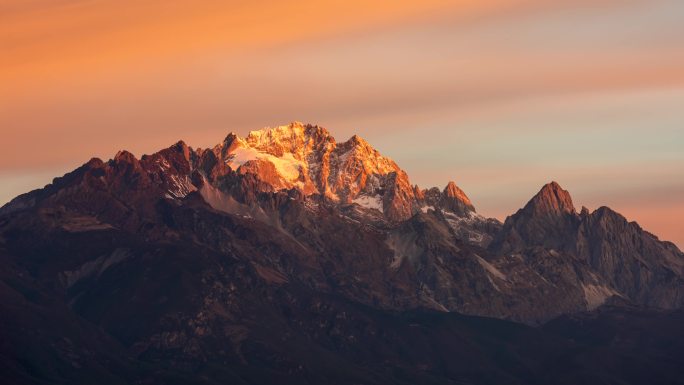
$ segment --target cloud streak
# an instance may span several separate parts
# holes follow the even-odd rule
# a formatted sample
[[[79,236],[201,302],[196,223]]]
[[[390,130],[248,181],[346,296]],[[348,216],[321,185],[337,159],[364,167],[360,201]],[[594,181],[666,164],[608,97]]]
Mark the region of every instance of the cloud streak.
[[[684,113],[679,105],[684,96],[684,7],[681,1],[387,1],[375,2],[265,1],[244,2],[168,0],[128,1],[81,1],[13,0],[0,3],[0,125],[5,145],[0,162],[0,180],[4,181],[0,200],[8,200],[15,192],[45,184],[47,173],[69,170],[94,155],[107,158],[123,147],[139,154],[156,150],[181,138],[196,146],[211,146],[227,133],[300,120],[324,124],[341,140],[357,132],[397,161],[422,185],[441,185],[456,178],[484,213],[501,217],[522,205],[543,183],[555,178],[588,206],[614,205],[655,233],[684,244],[684,225],[666,214],[663,204],[655,205],[652,196],[681,196],[681,185],[672,181],[684,179]],[[682,201],[675,199],[668,203],[676,213]]]

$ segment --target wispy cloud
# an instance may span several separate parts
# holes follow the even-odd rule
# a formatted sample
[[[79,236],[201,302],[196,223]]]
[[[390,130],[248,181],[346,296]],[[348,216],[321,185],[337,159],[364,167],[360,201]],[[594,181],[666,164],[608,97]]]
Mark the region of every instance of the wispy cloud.
[[[684,91],[684,3],[676,0],[640,1],[382,1],[378,2],[264,1],[241,2],[172,0],[28,1],[11,0],[0,3],[0,119],[5,147],[0,162],[1,179],[16,186],[37,187],[47,182],[45,170],[69,170],[94,155],[107,158],[123,147],[138,154],[152,151],[182,138],[197,146],[210,146],[231,130],[240,131],[302,119],[327,126],[342,139],[357,132],[399,162],[421,185],[443,185],[447,179],[457,179],[485,214],[502,216],[520,206],[541,184],[556,178],[588,207],[604,204],[627,210],[631,219],[649,222],[647,228],[684,244],[684,224],[646,213],[654,194],[677,196],[684,176],[684,113],[680,106]],[[3,188],[3,201],[22,187]]]

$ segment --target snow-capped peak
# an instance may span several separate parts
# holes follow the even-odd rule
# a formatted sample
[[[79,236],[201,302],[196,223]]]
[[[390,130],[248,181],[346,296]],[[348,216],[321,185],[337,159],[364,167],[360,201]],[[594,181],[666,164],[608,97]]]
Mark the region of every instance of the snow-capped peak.
[[[252,131],[244,138],[231,133],[223,143],[215,147],[213,151],[217,159],[240,174],[254,174],[274,190],[295,188],[306,194],[320,194],[334,201],[345,203],[351,203],[362,194],[367,197],[371,197],[374,202],[380,200],[386,212],[398,209],[397,205],[401,206],[401,219],[411,215],[413,208],[410,202],[414,201],[413,192],[405,172],[391,159],[382,155],[362,138],[355,135],[345,142],[337,143],[325,128],[315,125],[294,122],[287,125]],[[398,189],[401,193],[395,194]]]
[[[324,127],[298,122],[252,131],[244,138],[231,132],[224,141],[210,150],[199,152],[199,163],[203,165],[205,175],[224,175],[231,170],[240,175],[249,175],[259,182],[253,187],[260,191],[272,191],[295,189],[306,195],[318,194],[330,200],[344,204],[358,203],[362,207],[380,210],[389,220],[403,220],[420,211],[422,206],[435,204],[442,208],[462,215],[474,209],[466,195],[451,182],[442,194],[438,189],[436,194],[421,190],[411,185],[408,175],[391,159],[383,155],[357,134],[343,142],[338,142]],[[434,199],[425,198],[426,193],[431,196],[435,195]],[[217,170],[215,164],[221,165]]]

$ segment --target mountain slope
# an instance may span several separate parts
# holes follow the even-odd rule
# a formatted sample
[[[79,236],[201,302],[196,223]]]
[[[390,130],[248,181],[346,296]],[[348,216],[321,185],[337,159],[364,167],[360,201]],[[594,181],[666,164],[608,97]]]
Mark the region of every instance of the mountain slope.
[[[578,215],[569,194],[553,181],[544,187],[525,207],[507,219],[490,248],[491,252],[529,255],[537,252],[541,248],[560,254],[571,255],[588,268],[587,273],[593,280],[582,280],[582,285],[589,307],[598,306],[610,297],[617,296],[637,304],[663,308],[680,308],[684,303],[684,255],[673,244],[661,241],[634,222],[629,222],[621,215],[606,207],[602,207],[591,213],[585,207]]]
[[[28,222],[24,229],[14,228],[10,241],[2,245],[1,305],[4,315],[0,332],[3,382],[8,384],[51,383],[126,383],[267,384],[272,382],[299,384],[389,384],[521,384],[572,383],[601,384],[611,380],[626,384],[651,377],[653,384],[680,384],[683,366],[675,353],[684,340],[676,328],[682,314],[641,311],[633,324],[625,324],[620,318],[632,314],[618,312],[582,314],[553,322],[540,329],[501,320],[422,310],[394,312],[363,305],[339,295],[321,292],[288,280],[280,274],[230,254],[219,254],[197,243],[188,248],[187,242],[151,242],[138,235],[111,228],[76,232]],[[645,349],[630,340],[659,329]],[[604,332],[616,324],[626,328],[613,338]],[[592,320],[591,327],[582,327],[586,318]],[[608,366],[596,366],[597,357]]]
[[[295,383],[319,383],[331,376],[343,383],[536,383],[561,380],[539,365],[558,347],[562,355],[579,356],[573,337],[502,321],[457,315],[483,316],[538,325],[563,315],[580,314],[607,304],[665,309],[682,308],[684,284],[684,255],[672,244],[663,242],[608,208],[576,213],[570,194],[554,182],[547,185],[505,223],[480,216],[465,193],[452,181],[444,189],[415,187],[401,168],[357,136],[339,144],[323,127],[295,123],[250,133],[245,139],[232,133],[212,149],[194,149],[181,142],[140,159],[123,150],[109,161],[94,159],[43,188],[17,197],[0,209],[0,304],[9,313],[45,331],[36,338],[22,328],[22,321],[6,324],[17,344],[23,341],[59,341],[64,333],[74,346],[57,343],[49,359],[32,349],[24,355],[6,344],[3,351],[17,380],[41,382],[26,362],[49,361],[57,368],[44,376],[69,381],[58,373],[81,364],[117,383],[141,376],[162,384],[164,376],[207,383],[219,378],[239,383],[266,383],[286,375]],[[499,357],[492,334],[511,339],[511,350]],[[77,326],[89,330],[86,342],[70,337]],[[57,319],[54,329],[41,324],[41,317]],[[540,345],[530,344],[526,339],[540,339]]]
[[[288,279],[343,295],[366,304],[394,310],[421,307],[537,323],[570,312],[594,308],[613,297],[640,304],[674,309],[682,305],[683,254],[671,244],[663,243],[608,209],[577,214],[569,194],[554,182],[547,185],[504,224],[479,216],[466,194],[451,181],[441,192],[438,188],[422,189],[411,185],[405,172],[357,136],[339,144],[323,127],[293,123],[287,126],[252,132],[244,139],[232,133],[211,150],[192,149],[182,142],[139,160],[124,150],[107,162],[95,159],[43,189],[18,197],[1,209],[4,214],[29,211],[66,229],[82,231],[110,228],[144,234],[147,239],[157,241],[186,239],[207,245],[220,254],[240,250],[241,256]],[[228,224],[239,227],[244,239],[234,238]],[[254,252],[267,244],[273,245],[265,252]]]

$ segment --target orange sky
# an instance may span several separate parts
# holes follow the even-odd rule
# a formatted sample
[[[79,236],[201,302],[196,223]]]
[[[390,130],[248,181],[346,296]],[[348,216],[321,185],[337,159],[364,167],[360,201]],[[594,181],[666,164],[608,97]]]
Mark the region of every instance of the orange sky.
[[[570,190],[578,206],[611,206],[658,235],[684,246],[684,145],[684,4],[679,0],[439,1],[366,1],[0,0],[0,125],[5,146],[0,161],[0,203],[27,189],[38,187],[93,156],[108,158],[122,147],[142,155],[182,139],[195,146],[211,146],[232,130],[237,132],[299,120],[322,124],[341,140],[356,132],[394,159],[421,185],[444,185],[449,178],[458,181],[482,213],[502,218],[519,207],[545,182],[554,179]]]

